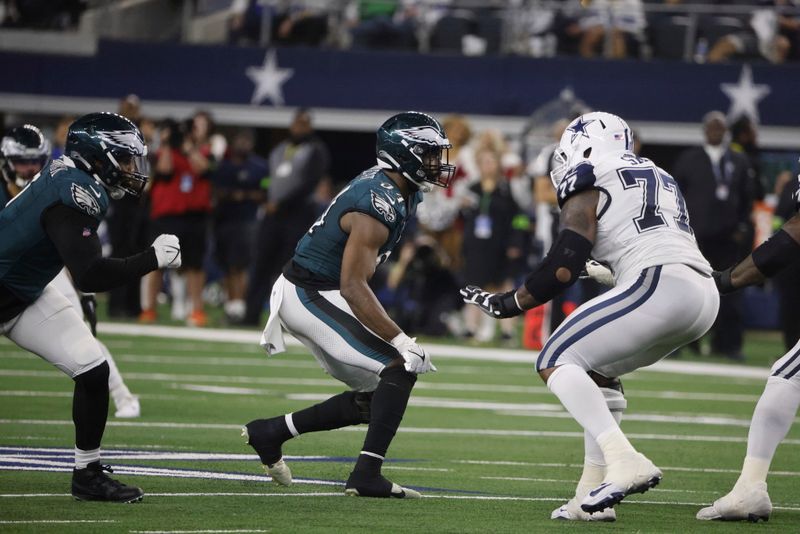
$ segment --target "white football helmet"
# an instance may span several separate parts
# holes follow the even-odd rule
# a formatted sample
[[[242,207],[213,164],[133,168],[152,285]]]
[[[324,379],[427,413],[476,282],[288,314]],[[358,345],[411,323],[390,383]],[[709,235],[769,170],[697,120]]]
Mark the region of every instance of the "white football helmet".
[[[610,153],[629,151],[633,149],[633,137],[631,129],[623,119],[615,115],[604,112],[592,112],[580,116],[571,122],[562,135],[560,142],[553,155],[555,162],[551,175],[551,179],[556,189],[568,170],[574,167],[582,160],[586,160],[594,164]]]

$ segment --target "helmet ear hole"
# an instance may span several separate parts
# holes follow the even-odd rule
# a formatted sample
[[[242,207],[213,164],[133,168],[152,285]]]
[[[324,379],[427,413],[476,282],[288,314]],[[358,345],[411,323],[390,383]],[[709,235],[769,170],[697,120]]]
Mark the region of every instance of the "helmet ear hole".
[[[583,154],[583,158],[588,159],[590,156],[592,151],[592,147],[590,147],[586,149]]]

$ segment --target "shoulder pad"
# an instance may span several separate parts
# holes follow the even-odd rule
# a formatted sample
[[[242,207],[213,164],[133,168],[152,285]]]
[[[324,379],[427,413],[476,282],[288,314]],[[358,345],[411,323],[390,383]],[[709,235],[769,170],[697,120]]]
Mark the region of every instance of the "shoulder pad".
[[[104,187],[98,184],[90,177],[81,171],[76,169],[69,168],[64,171],[56,171],[53,175],[54,185],[59,188],[61,201],[65,205],[78,210],[94,218],[101,219],[107,210],[109,200]]]
[[[595,188],[596,178],[593,165],[587,162],[582,162],[567,173],[558,185],[557,194],[559,207],[563,207],[564,203],[575,194]]]

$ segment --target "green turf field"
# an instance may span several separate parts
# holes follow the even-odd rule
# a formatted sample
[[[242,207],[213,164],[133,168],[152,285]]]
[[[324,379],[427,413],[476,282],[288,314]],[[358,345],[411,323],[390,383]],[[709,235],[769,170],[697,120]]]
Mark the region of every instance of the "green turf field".
[[[640,371],[624,379],[629,406],[623,424],[633,443],[664,470],[664,480],[656,490],[629,498],[617,508],[616,524],[575,524],[549,520],[550,512],[570,497],[582,463],[582,432],[525,363],[488,361],[451,357],[436,359],[440,372],[420,378],[401,428],[389,452],[393,461],[385,466],[385,474],[398,483],[420,489],[427,498],[414,501],[344,498],[343,485],[364,437],[364,427],[302,436],[283,447],[296,479],[290,488],[277,487],[266,479],[252,450],[240,438],[239,427],[250,420],[299,409],[345,389],[321,371],[311,356],[299,347],[268,360],[257,345],[136,336],[102,335],[134,393],[140,396],[143,416],[134,420],[109,420],[103,446],[120,479],[143,487],[147,495],[141,504],[121,505],[74,502],[69,495],[72,438],[71,381],[47,364],[0,338],[0,532],[557,532],[596,531],[635,532],[798,532],[800,521],[800,424],[794,427],[776,456],[768,486],[775,510],[769,524],[708,524],[693,519],[698,508],[731,489],[743,459],[749,418],[765,381],[758,379]],[[765,366],[783,353],[775,336],[749,336],[746,351],[754,364]],[[697,361],[686,353],[679,362]]]

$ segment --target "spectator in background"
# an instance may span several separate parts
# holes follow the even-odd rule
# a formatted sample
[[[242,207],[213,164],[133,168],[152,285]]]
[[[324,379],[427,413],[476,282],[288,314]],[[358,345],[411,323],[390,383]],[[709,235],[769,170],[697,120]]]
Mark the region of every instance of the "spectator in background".
[[[725,116],[720,111],[712,111],[703,118],[705,142],[704,146],[689,149],[680,155],[673,170],[673,176],[679,185],[685,199],[691,223],[701,252],[716,270],[722,270],[738,261],[748,235],[752,235],[750,217],[753,199],[752,184],[748,174],[749,166],[744,156],[730,150],[726,138],[727,128]],[[721,297],[719,314],[712,330],[711,350],[735,360],[743,360],[742,350],[743,334],[741,294],[734,293]]]
[[[470,188],[470,192],[476,199],[472,207],[463,210],[464,223],[463,258],[463,278],[471,285],[479,285],[491,292],[503,292],[512,289],[513,267],[522,257],[522,248],[525,237],[515,226],[515,220],[521,213],[513,198],[507,181],[503,175],[501,164],[501,154],[490,147],[482,147],[476,154],[480,175],[479,181]],[[476,306],[465,306],[464,310],[466,327],[478,341],[491,341],[495,335],[495,319],[484,314]],[[514,319],[500,321],[503,339],[507,341],[513,340]]]
[[[168,119],[163,125],[160,136],[160,146],[156,156],[153,185],[150,194],[151,234],[156,235],[164,233],[177,235],[181,243],[182,257],[182,270],[185,276],[192,310],[186,319],[189,326],[205,326],[207,322],[203,301],[203,291],[205,280],[203,261],[205,252],[208,215],[211,209],[211,186],[206,174],[210,165],[209,159],[194,142],[186,125]],[[147,297],[140,319],[143,323],[156,321],[156,298],[161,288],[162,276],[159,270],[147,276]],[[173,299],[181,298],[173,293]]]
[[[106,218],[107,229],[112,255],[116,257],[127,257],[140,250],[148,244],[147,223],[147,206],[143,199],[127,195],[118,200],[111,199]],[[108,311],[110,317],[135,318],[141,313],[140,280],[134,280],[109,292]],[[156,132],[153,122],[142,117],[140,99],[135,94],[129,94],[120,100],[118,110],[119,114],[131,120],[140,130],[148,147],[152,147]]]
[[[267,198],[262,183],[267,180],[269,173],[267,161],[253,153],[255,138],[253,129],[240,129],[234,134],[229,152],[210,175],[212,183],[214,244],[217,261],[224,274],[223,285],[226,296],[224,311],[229,322],[234,323],[243,321],[246,310],[245,299],[247,283],[247,271],[251,263],[258,206]]]
[[[248,46],[262,44],[273,44],[319,46],[327,36],[328,28],[327,14],[318,7],[319,2],[309,2],[294,0],[279,2],[264,2],[260,0],[233,0],[230,10],[233,14],[229,23],[228,43]]]
[[[352,41],[351,46],[355,49],[393,49],[416,50],[417,46],[416,32],[417,28],[418,8],[415,2],[403,0],[359,0],[348,3],[345,10],[346,25],[351,28],[350,35]]]
[[[629,57],[632,51],[638,52],[638,46],[642,39],[646,23],[643,6],[641,0],[595,0],[578,15],[577,23],[581,32],[580,37],[579,52],[582,57],[590,58],[601,54],[611,58],[618,59]]]
[[[770,6],[754,10],[751,14],[740,16],[746,21],[744,30],[724,36],[714,43],[708,55],[707,62],[714,63],[724,62],[735,56],[746,59],[764,58],[773,63],[783,63],[790,54],[793,42],[797,44],[797,35],[800,28],[800,18],[781,12],[790,3],[786,0],[776,0],[771,2],[767,2]]]
[[[270,176],[266,203],[262,205],[256,240],[256,252],[247,293],[246,306],[247,310],[243,323],[250,325],[261,325],[261,314],[271,287],[284,265],[292,256],[296,243],[309,228],[318,215],[313,194],[320,181],[328,172],[330,158],[327,148],[314,133],[310,109],[302,108],[296,111],[289,127],[289,138],[277,145],[271,152],[268,160]]]

